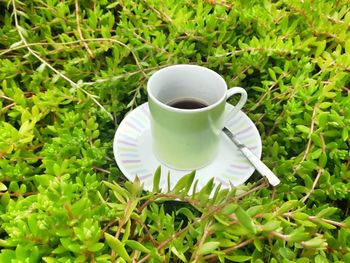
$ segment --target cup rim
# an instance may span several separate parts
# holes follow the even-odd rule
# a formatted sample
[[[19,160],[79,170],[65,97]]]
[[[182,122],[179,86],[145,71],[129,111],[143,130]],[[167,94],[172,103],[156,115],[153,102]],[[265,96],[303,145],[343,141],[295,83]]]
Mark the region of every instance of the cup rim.
[[[171,65],[163,68],[155,72],[149,79],[147,83],[147,92],[150,99],[160,107],[169,111],[180,113],[192,113],[205,112],[210,110],[216,107],[226,100],[228,87],[224,79],[216,72],[208,68],[202,66],[190,64],[174,64],[176,65]],[[157,99],[151,91],[151,83],[156,76],[167,70],[170,70],[177,67],[185,67],[200,68],[201,70],[205,70],[216,76],[222,83],[225,87],[226,88],[225,92],[221,98],[214,103],[202,108],[194,109],[182,109],[173,107],[166,104]]]

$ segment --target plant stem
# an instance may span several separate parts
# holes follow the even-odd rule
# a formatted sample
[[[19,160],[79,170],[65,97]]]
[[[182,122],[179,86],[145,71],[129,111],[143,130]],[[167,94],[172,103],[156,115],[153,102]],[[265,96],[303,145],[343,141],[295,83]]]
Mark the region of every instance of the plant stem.
[[[75,4],[76,18],[77,29],[79,36],[82,41],[84,46],[89,54],[91,58],[94,58],[95,56],[91,50],[90,49],[83,37],[82,32],[80,27],[80,23],[79,8],[79,4],[78,0],[75,0]]]
[[[312,187],[308,193],[300,200],[304,203],[306,202],[306,201],[310,196],[314,190],[319,180],[321,175],[322,175],[323,171],[323,170],[321,167],[318,171],[317,175],[313,183]]]
[[[304,152],[303,156],[301,160],[295,168],[293,174],[292,173],[293,177],[300,168],[302,164],[306,159],[311,147],[312,142],[311,138],[311,134],[313,133],[316,119],[315,116],[318,109],[318,105],[315,105],[313,111],[311,119],[310,132],[308,136],[309,137],[306,148]]]
[[[204,232],[200,240],[199,241],[198,248],[197,248],[193,262],[199,262],[200,260],[200,255],[201,257],[200,251],[199,251],[201,247],[202,247],[210,232],[211,232],[210,227],[210,223],[208,222],[205,227]]]

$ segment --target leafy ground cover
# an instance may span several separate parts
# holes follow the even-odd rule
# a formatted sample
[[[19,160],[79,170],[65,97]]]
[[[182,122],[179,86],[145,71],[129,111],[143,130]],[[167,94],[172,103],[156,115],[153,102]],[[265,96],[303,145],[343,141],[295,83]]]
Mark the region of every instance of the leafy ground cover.
[[[350,179],[350,127],[350,3],[345,0],[296,1],[292,0],[260,1],[121,0],[117,1],[39,0],[30,1],[2,0],[0,4],[0,211],[0,262],[218,262],[350,262]],[[145,85],[148,78],[156,69],[176,63],[192,63],[209,67],[222,75],[230,86],[242,86],[249,92],[249,101],[244,110],[256,124],[263,138],[263,159],[281,179],[281,185],[274,189],[257,175],[239,189],[221,190],[210,182],[203,190],[193,193],[187,191],[193,182],[193,173],[187,176],[168,193],[160,193],[157,184],[159,171],[155,172],[154,193],[145,192],[138,181],[127,182],[117,167],[112,154],[112,139],[116,128],[127,112],[146,101]]]

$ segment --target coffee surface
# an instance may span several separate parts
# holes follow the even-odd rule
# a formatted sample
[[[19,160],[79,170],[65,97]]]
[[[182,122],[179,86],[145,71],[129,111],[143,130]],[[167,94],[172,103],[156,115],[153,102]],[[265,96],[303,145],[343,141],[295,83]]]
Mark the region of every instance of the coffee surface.
[[[203,108],[208,106],[208,104],[204,102],[194,98],[180,98],[172,100],[166,104],[169,105],[169,106],[180,109],[198,109]]]

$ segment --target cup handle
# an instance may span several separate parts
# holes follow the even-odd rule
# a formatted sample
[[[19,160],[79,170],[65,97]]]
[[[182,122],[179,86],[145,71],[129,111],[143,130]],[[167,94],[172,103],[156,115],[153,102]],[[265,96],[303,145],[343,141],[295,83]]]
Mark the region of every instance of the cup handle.
[[[234,117],[234,115],[238,113],[238,111],[245,105],[248,96],[246,91],[243,88],[239,87],[232,87],[227,91],[226,96],[226,100],[230,98],[232,96],[236,94],[241,94],[240,100],[237,104],[231,111],[227,113],[228,109],[226,106],[223,119],[223,122],[221,122],[222,127],[218,127],[210,116],[209,117],[209,122],[212,130],[214,134],[219,135],[226,124],[228,120],[229,120]]]
[[[239,102],[234,106],[233,110],[232,110],[228,113],[226,119],[225,117],[225,122],[232,118],[235,115],[240,111],[245,104],[248,96],[246,91],[243,88],[239,87],[232,87],[227,91],[226,100],[230,98],[232,96],[236,94],[241,94],[241,96]]]

